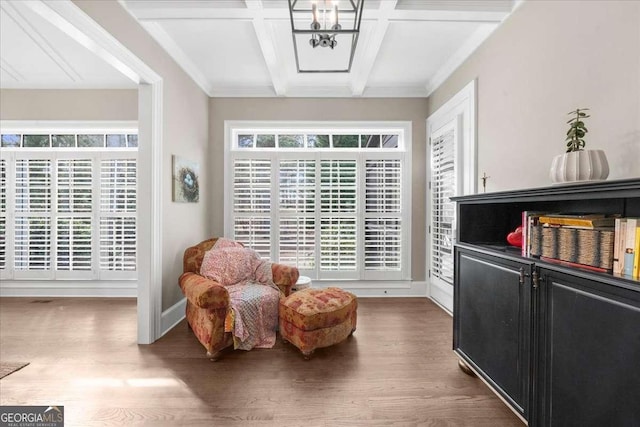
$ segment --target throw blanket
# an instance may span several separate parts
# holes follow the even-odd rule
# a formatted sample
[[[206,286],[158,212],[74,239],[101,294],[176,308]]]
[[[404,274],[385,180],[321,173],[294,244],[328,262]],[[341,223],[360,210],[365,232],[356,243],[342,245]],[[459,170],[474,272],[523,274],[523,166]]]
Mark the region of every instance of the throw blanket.
[[[256,252],[226,239],[219,239],[210,251],[205,253],[201,268],[201,275],[216,281],[227,288],[231,302],[230,322],[229,329],[233,333],[234,345],[235,349],[250,350],[254,348],[271,348],[275,345],[278,319],[278,305],[280,292],[278,288],[273,282],[271,263],[262,260]]]

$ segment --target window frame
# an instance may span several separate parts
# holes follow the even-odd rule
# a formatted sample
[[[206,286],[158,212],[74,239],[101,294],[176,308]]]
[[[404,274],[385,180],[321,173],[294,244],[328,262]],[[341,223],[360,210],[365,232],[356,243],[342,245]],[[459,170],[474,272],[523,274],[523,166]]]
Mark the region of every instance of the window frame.
[[[334,280],[371,281],[381,285],[385,281],[411,281],[411,228],[412,214],[411,203],[412,175],[411,170],[412,122],[406,121],[225,121],[224,170],[224,235],[229,238],[234,237],[234,199],[233,194],[234,162],[238,157],[268,159],[271,163],[271,182],[278,182],[279,162],[285,160],[315,160],[317,172],[322,160],[356,160],[356,188],[357,200],[355,213],[356,223],[356,270],[352,272],[320,271],[320,192],[316,191],[315,210],[309,215],[316,219],[315,248],[316,260],[314,269],[300,269],[300,273],[318,281]],[[364,230],[365,218],[389,217],[388,213],[365,213],[365,163],[367,159],[374,160],[399,159],[401,167],[401,211],[394,215],[401,220],[400,248],[401,246],[400,271],[365,270]],[[252,133],[321,135],[352,134],[399,134],[398,148],[334,148],[330,147],[316,148],[266,148],[262,147],[244,148],[237,147],[237,136]],[[271,185],[271,232],[270,259],[276,262],[280,259],[278,237],[281,218],[289,216],[307,216],[301,213],[283,214],[280,209],[279,185]]]
[[[42,280],[46,281],[67,280],[137,280],[138,269],[121,271],[100,270],[100,220],[114,215],[101,211],[101,188],[100,183],[101,161],[123,159],[139,161],[139,147],[51,147],[0,147],[0,152],[6,166],[6,192],[7,210],[1,214],[6,220],[5,229],[5,269],[0,270],[0,279],[21,281],[26,280]],[[28,217],[29,212],[21,213],[16,212],[16,187],[15,182],[17,161],[22,160],[45,159],[51,161],[51,203],[49,211],[40,215],[50,219],[50,257],[49,268],[45,270],[19,270],[15,268],[15,243],[16,217]],[[134,121],[0,121],[1,134],[42,135],[78,134],[138,134],[138,124]],[[91,212],[66,212],[58,211],[58,184],[57,173],[59,160],[91,160],[92,188]],[[58,219],[71,218],[86,217],[91,218],[91,268],[87,270],[57,270]],[[133,218],[137,226],[138,207],[136,203],[136,212],[120,215]],[[136,232],[136,253],[138,245],[139,233]],[[136,254],[136,265],[139,257]]]

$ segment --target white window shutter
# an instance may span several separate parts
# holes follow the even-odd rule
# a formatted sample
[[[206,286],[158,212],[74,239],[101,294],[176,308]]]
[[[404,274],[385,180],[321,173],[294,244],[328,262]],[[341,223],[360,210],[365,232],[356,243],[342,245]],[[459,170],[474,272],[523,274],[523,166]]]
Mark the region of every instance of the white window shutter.
[[[273,261],[297,266],[304,275],[321,280],[341,279],[358,280],[407,280],[410,276],[410,200],[406,196],[411,189],[410,167],[405,167],[411,144],[403,139],[404,130],[391,129],[387,132],[351,129],[347,132],[319,122],[317,128],[291,130],[260,123],[267,128],[232,127],[225,155],[229,165],[226,176],[225,199],[229,201],[225,209],[225,233],[257,251],[264,257],[272,257]],[[365,146],[335,143],[359,141],[368,136],[373,142]],[[309,144],[282,140],[284,136],[296,135]],[[260,141],[260,136],[276,135],[276,144]],[[381,138],[394,140],[395,143],[380,145]],[[245,139],[250,143],[240,144]]]
[[[235,219],[234,226],[234,239],[240,242],[259,253],[262,258],[269,259],[271,255],[271,221],[269,216],[255,216],[253,217],[240,217]]]
[[[137,235],[135,218],[131,217],[109,217],[100,219],[100,257],[99,262],[101,270],[118,271],[132,271],[136,270],[136,249]]]
[[[0,159],[0,270],[6,270],[6,250],[7,238],[6,240],[7,224],[6,218],[7,212],[7,181],[6,177],[7,171],[7,163],[4,159]]]
[[[321,243],[320,266],[320,270],[341,272],[342,271],[356,271],[357,267],[356,260],[356,218],[329,217],[321,219]]]
[[[34,271],[50,270],[51,264],[51,233],[50,218],[44,217],[17,217],[15,221],[15,258],[14,260],[15,270],[26,271]]]
[[[51,269],[51,230],[50,226],[51,204],[51,161],[46,159],[20,159],[16,161],[15,204],[16,214],[14,232],[14,246],[15,250],[14,265],[15,270],[27,271],[31,270],[42,271]]]
[[[83,271],[91,270],[92,266],[92,222],[91,217],[58,217],[56,228],[57,241],[56,250],[56,270]]]
[[[50,212],[51,208],[51,161],[47,159],[20,159],[16,161],[16,204],[16,212],[25,213],[35,213]]]
[[[321,212],[326,213],[355,213],[357,204],[356,191],[356,160],[321,160],[321,181],[320,185],[321,207]]]
[[[365,165],[365,208],[364,241],[364,269],[372,271],[400,272],[402,268],[402,191],[402,162],[398,159],[367,159]]]
[[[315,231],[316,227],[315,212],[317,188],[316,171],[316,161],[312,159],[286,159],[279,162],[279,176],[278,185],[280,218],[279,223],[278,248],[279,262],[297,267],[302,270],[313,270],[316,265]]]
[[[303,270],[311,270],[315,268],[315,261],[316,257],[315,248],[315,228],[316,230],[315,218],[309,217],[298,216],[296,217],[286,217],[280,219],[279,236],[279,262],[290,265],[294,265]]]
[[[68,213],[75,212],[92,212],[92,193],[93,189],[92,168],[93,168],[91,159],[65,159],[57,161],[57,208],[58,212]]]
[[[400,218],[391,219],[383,218],[367,218],[365,221],[365,270],[390,271],[401,271],[402,266],[401,259],[402,255],[401,232],[402,231]]]
[[[455,162],[454,131],[453,129],[432,140],[432,182],[431,186],[432,196],[432,268],[432,275],[448,283],[453,284],[453,223],[455,216],[455,204],[448,199],[453,196],[456,185]]]
[[[316,184],[316,164],[315,160],[281,160],[279,166],[279,203],[281,212],[307,213],[311,213],[315,211]]]
[[[402,184],[401,180],[402,174],[401,164],[400,160],[394,159],[371,159],[366,161],[365,174],[365,206],[366,212],[400,213],[402,206]]]
[[[47,132],[37,133],[40,143],[46,139],[46,144],[23,146],[19,144],[0,158],[0,277],[19,280],[82,279],[135,279],[136,261],[136,143],[127,148],[125,133],[101,134],[102,130],[95,133],[79,135],[65,129],[65,133]],[[99,148],[77,145],[79,136],[90,137],[107,143]],[[100,266],[115,270],[133,270],[115,272],[99,270]],[[16,141],[23,141],[25,136],[16,134]],[[132,133],[128,137],[138,137]]]
[[[271,164],[270,160],[256,159],[241,159],[234,162],[233,190],[233,200],[234,212],[242,213],[243,212],[269,212],[271,208]]]
[[[101,212],[118,212],[135,213],[137,196],[136,192],[137,184],[137,177],[136,175],[137,163],[136,159],[110,159],[101,161],[101,185],[100,208]]]
[[[101,161],[100,202],[100,215],[99,228],[100,240],[99,245],[100,249],[99,264],[101,270],[114,271],[136,271],[137,249],[137,232],[135,215],[137,203],[137,177],[136,173],[137,161],[133,159],[109,159]]]

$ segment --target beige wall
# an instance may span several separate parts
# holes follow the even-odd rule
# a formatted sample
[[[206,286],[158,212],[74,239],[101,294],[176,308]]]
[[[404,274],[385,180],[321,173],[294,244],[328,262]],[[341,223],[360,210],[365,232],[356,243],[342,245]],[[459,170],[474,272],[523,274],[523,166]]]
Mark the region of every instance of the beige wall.
[[[412,201],[412,279],[417,280],[424,280],[425,276],[425,139],[427,110],[425,98],[342,99],[316,98],[211,98],[209,102],[210,138],[212,149],[210,156],[211,182],[211,230],[213,235],[222,235],[224,230],[224,174],[224,120],[353,120],[412,121],[413,152],[412,173],[413,196]]]
[[[484,172],[491,177],[487,182],[487,191],[543,186],[551,184],[548,173],[552,158],[564,152],[568,118],[566,113],[578,107],[590,107],[592,117],[588,119],[587,148],[605,149],[610,165],[609,179],[640,177],[640,51],[640,1],[526,1],[442,86],[429,97],[428,102],[430,114],[472,79],[478,78],[478,176]]]
[[[138,114],[138,98],[137,90],[118,89],[91,90],[87,89],[77,90],[3,89],[0,92],[0,119],[5,120],[119,120],[136,121]]]
[[[163,122],[162,201],[163,205],[162,218],[162,231],[163,261],[162,284],[150,284],[162,287],[162,309],[165,310],[183,298],[177,282],[182,270],[182,256],[185,248],[206,238],[210,228],[210,219],[208,213],[211,192],[207,185],[201,186],[200,202],[196,204],[181,204],[172,202],[172,155],[179,155],[188,159],[199,161],[201,166],[201,178],[204,183],[209,181],[209,168],[206,161],[209,157],[208,130],[208,97],[139,24],[116,0],[73,0],[79,7],[157,73],[163,78]]]

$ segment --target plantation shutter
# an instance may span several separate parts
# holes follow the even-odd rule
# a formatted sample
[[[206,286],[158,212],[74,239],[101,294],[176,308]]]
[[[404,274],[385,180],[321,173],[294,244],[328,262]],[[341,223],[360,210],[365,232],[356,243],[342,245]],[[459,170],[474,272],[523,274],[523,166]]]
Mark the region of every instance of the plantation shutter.
[[[255,250],[264,258],[271,258],[271,219],[269,213],[271,209],[271,161],[267,159],[239,159],[234,161],[233,190],[233,207],[235,215],[233,228],[234,239]]]
[[[356,175],[356,160],[322,160],[320,167],[320,209],[321,213],[320,236],[320,271],[357,271],[356,226]]]
[[[456,185],[454,131],[453,129],[432,140],[432,178],[431,182],[432,204],[432,276],[453,285],[453,225],[455,217],[455,204],[449,198],[454,196]]]
[[[6,253],[7,251],[6,246],[7,242],[6,238],[7,224],[6,215],[7,217],[7,182],[6,178],[7,170],[7,164],[4,159],[0,159],[0,270],[6,270]]]
[[[101,270],[116,271],[136,271],[137,245],[136,212],[137,184],[137,177],[136,173],[137,161],[133,159],[109,159],[101,161],[100,172],[100,218],[99,222],[100,244],[99,266]]]
[[[51,270],[51,230],[50,226],[51,214],[51,161],[44,159],[21,159],[16,161],[15,200],[15,236],[14,240],[15,250],[14,264],[15,270],[34,270],[38,271]]]
[[[56,221],[56,270],[68,270],[72,271],[92,269],[92,201],[93,184],[92,173],[92,159],[65,159],[57,161],[57,207],[58,215]]]
[[[364,264],[365,270],[401,272],[402,263],[402,246],[401,242],[402,230],[402,185],[401,178],[402,174],[401,161],[397,159],[370,159],[365,162],[365,233]]]
[[[290,265],[294,265],[301,270],[312,270],[316,267],[315,233],[316,223],[315,219],[316,187],[316,160],[280,160],[279,165],[279,199],[280,215],[278,243],[279,247],[279,262]]]
[[[56,270],[69,270],[73,271],[82,270],[91,270],[92,266],[92,224],[91,217],[58,217],[56,228],[57,235],[56,256]]]

